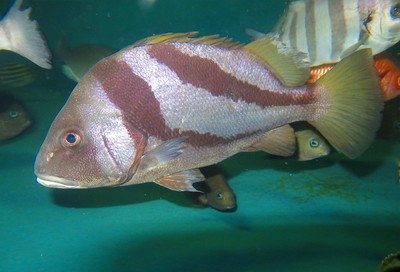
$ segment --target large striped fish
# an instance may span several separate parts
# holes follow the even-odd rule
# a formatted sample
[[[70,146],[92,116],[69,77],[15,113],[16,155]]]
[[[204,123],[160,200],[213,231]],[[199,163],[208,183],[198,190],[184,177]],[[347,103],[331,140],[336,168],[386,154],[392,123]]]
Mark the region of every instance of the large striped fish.
[[[309,58],[312,66],[328,63],[334,63],[339,61],[344,57],[359,49],[366,48],[371,48],[374,55],[383,51],[396,43],[400,40],[400,0],[302,0],[290,3],[286,13],[281,19],[277,25],[274,31],[279,34],[280,38],[287,46],[309,54]]]
[[[380,114],[383,104],[370,50],[359,51],[341,62],[314,84],[302,86],[309,75],[309,67],[303,59],[304,55],[289,50],[270,35],[244,46],[216,36],[194,38],[190,34],[167,34],[149,38],[98,62],[80,81],[53,123],[37,157],[35,167],[38,182],[48,187],[65,188],[82,188],[127,185],[153,181],[170,189],[196,191],[192,184],[205,179],[197,168],[214,164],[239,152],[257,149],[262,150],[268,145],[274,130],[279,134],[278,143],[293,139],[293,130],[282,133],[290,122],[305,120],[313,124],[335,148],[352,158],[358,156],[369,146],[380,123]]]

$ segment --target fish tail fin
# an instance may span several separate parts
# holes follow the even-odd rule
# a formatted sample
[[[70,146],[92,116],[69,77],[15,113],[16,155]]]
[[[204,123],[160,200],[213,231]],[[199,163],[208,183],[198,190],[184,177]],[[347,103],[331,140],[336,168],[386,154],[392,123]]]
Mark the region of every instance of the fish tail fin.
[[[42,68],[50,69],[51,67],[50,61],[51,55],[46,43],[39,31],[38,25],[35,20],[30,20],[29,16],[31,11],[31,7],[20,11],[22,0],[16,0],[9,10],[2,21],[0,22],[0,35],[5,37],[0,37],[0,49],[13,51],[28,59]]]
[[[372,53],[370,49],[366,49],[357,51],[334,66],[332,70],[318,80],[312,87],[318,89],[322,87],[323,91],[328,93],[329,99],[329,106],[326,110],[327,114],[317,120],[310,121],[309,123],[316,127],[329,142],[334,147],[340,152],[350,158],[354,158],[362,154],[371,144],[379,127],[381,119],[381,112],[383,108],[383,99],[380,90],[380,83],[373,65]],[[318,108],[316,112],[318,116]]]

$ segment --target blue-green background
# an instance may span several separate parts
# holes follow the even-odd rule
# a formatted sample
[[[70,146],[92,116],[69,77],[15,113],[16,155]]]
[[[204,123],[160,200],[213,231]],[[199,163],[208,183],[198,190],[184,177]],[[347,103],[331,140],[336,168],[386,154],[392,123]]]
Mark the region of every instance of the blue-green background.
[[[189,194],[174,192],[153,184],[136,185],[128,187],[81,190],[54,190],[39,185],[33,172],[34,159],[52,121],[75,85],[60,73],[59,60],[54,56],[52,71],[41,71],[40,80],[25,88],[0,90],[14,95],[25,104],[35,121],[34,126],[19,137],[0,144],[0,271],[253,271],[375,271],[379,263],[387,254],[400,250],[400,186],[397,182],[397,167],[400,151],[398,140],[379,140],[359,159],[351,161],[336,153],[319,161],[299,162],[293,159],[271,159],[264,153],[240,154],[222,163],[220,167],[228,174],[229,182],[237,195],[238,209],[233,213],[222,213],[210,208],[200,208]],[[285,1],[247,0],[158,0],[151,10],[141,10],[135,0],[67,0],[30,0],[34,16],[54,53],[62,34],[71,46],[86,43],[98,43],[121,48],[149,35],[170,32],[200,31],[203,35],[218,34],[243,42],[250,41],[243,30],[248,27],[267,32],[272,28],[285,7]],[[1,0],[0,5],[1,14],[12,2],[8,0]]]

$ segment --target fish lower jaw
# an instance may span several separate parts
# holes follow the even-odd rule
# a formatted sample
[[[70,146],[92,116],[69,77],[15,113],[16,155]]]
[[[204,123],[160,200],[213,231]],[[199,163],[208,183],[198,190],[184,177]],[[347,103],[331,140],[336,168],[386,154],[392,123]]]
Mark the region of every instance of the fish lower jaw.
[[[48,176],[43,176],[41,177],[37,177],[37,182],[42,185],[51,188],[56,188],[63,189],[74,188],[78,189],[79,188],[84,188],[80,186],[75,182],[66,180],[61,178]]]

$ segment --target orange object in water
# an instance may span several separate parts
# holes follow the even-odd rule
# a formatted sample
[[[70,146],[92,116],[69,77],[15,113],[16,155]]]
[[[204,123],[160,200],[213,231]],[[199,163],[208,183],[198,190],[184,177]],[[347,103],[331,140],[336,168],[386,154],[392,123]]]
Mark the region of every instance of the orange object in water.
[[[381,80],[381,90],[385,101],[391,100],[400,95],[400,69],[386,56],[382,55],[378,55],[374,57],[374,65]],[[330,63],[332,64],[325,64],[318,66],[312,67],[310,71],[310,77],[307,82],[309,84],[313,83],[330,70],[336,64]]]

